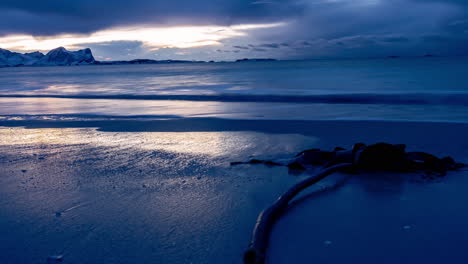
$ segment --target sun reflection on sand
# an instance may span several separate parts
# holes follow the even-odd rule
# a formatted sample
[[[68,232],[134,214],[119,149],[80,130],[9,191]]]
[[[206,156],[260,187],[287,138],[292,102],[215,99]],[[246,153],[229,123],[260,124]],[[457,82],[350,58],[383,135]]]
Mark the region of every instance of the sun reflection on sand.
[[[250,132],[124,132],[114,133],[98,131],[92,128],[45,128],[35,129],[13,128],[4,128],[0,127],[0,145],[5,146],[15,146],[33,144],[42,144],[50,146],[55,145],[77,145],[88,144],[97,147],[109,147],[123,149],[132,148],[144,150],[161,150],[174,153],[187,153],[197,155],[222,156],[230,156],[245,152],[260,155],[265,153],[269,154],[287,152],[295,152],[300,146],[306,142],[309,144],[315,142],[314,138],[297,135],[270,135],[266,136],[262,133]],[[280,146],[275,146],[274,142],[288,142]]]

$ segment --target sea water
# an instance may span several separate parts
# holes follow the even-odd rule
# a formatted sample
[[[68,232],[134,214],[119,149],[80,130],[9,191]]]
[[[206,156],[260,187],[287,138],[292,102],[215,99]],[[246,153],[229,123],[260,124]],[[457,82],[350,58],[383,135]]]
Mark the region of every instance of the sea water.
[[[466,59],[440,58],[304,61],[57,67],[0,68],[0,263],[44,263],[55,261],[68,263],[240,263],[258,214],[293,184],[309,175],[290,174],[285,167],[249,166],[229,166],[230,162],[252,159],[286,160],[302,150],[312,148],[331,149],[337,146],[348,148],[357,142],[373,143],[382,141],[407,144],[410,151],[425,151],[439,156],[450,155],[458,161],[467,163],[468,99],[468,67]],[[268,254],[268,263],[430,263],[466,263],[468,236],[466,207],[468,179],[465,171],[451,173],[445,178],[425,181],[417,174],[332,176],[307,191],[276,224],[272,234]],[[381,120],[442,121],[448,123],[359,121],[307,121],[308,120]]]
[[[0,69],[0,119],[26,119],[31,118],[64,119],[125,117],[132,118],[212,117],[242,119],[357,120],[393,120],[467,122],[468,115],[468,58],[433,58],[359,59],[257,62],[223,63],[184,63],[137,65],[100,65],[65,67],[24,67]]]

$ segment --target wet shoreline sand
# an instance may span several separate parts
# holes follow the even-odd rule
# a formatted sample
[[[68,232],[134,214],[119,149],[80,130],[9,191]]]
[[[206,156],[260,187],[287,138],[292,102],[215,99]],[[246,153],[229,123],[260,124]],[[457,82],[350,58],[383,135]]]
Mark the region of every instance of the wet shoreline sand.
[[[252,156],[273,159],[286,158],[303,149],[314,147],[324,148],[347,147],[356,142],[372,143],[382,141],[407,144],[409,150],[427,151],[437,155],[449,155],[461,162],[468,163],[468,142],[465,137],[468,132],[468,124],[425,122],[252,120],[235,120],[212,118],[180,118],[161,120],[37,121],[30,120],[0,121],[0,224],[2,249],[0,255],[1,263],[45,263],[48,256],[62,255],[65,263],[239,263],[258,213],[289,186],[306,176],[289,175],[286,169],[250,165],[230,167],[228,162]],[[465,224],[468,219],[464,205],[468,185],[467,172],[452,172],[445,178],[427,182],[417,175],[388,175],[378,179],[371,176],[351,177],[343,186],[324,192],[345,176],[334,176],[305,194],[317,193],[308,198],[304,196],[277,225],[273,233],[270,255],[270,263],[296,263],[306,259],[319,263],[341,263],[348,261],[363,263],[439,263],[443,260],[452,263],[463,263],[468,229]]]

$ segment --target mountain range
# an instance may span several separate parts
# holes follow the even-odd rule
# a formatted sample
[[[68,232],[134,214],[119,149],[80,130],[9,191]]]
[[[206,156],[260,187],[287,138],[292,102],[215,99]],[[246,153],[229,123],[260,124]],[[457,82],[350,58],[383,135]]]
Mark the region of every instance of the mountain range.
[[[173,63],[205,63],[205,61],[177,60],[162,60],[138,59],[127,61],[96,61],[93,56],[91,49],[88,48],[76,51],[69,51],[63,47],[59,47],[50,51],[46,54],[37,51],[29,53],[19,53],[0,48],[0,67],[36,66],[60,66],[83,65],[89,65],[93,64],[104,65],[140,64],[150,64]],[[274,59],[242,59],[235,62],[249,62],[274,61]]]
[[[79,65],[93,64],[96,63],[91,51],[89,48],[84,49],[76,51],[69,51],[62,47],[60,47],[50,51],[46,54],[39,52],[26,53],[22,54],[23,53],[12,52],[8,50],[0,48],[0,67],[3,66],[52,66]]]

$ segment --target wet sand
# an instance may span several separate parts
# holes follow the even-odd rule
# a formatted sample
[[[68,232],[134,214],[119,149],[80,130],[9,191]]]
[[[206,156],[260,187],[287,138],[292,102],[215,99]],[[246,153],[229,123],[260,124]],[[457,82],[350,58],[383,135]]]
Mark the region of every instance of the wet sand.
[[[63,263],[240,263],[258,213],[291,185],[306,176],[289,175],[287,169],[246,165],[230,167],[229,162],[251,158],[283,159],[307,148],[349,147],[356,142],[372,143],[382,141],[408,144],[408,150],[426,151],[438,155],[449,155],[461,162],[468,163],[468,124],[457,123],[350,121],[232,120],[213,118],[179,118],[162,120],[108,120],[86,121],[46,120],[0,120],[0,263],[46,263],[49,256],[63,256]],[[466,207],[468,180],[466,171],[452,172],[443,179],[425,180],[419,175],[363,175],[356,177],[334,176],[305,193],[277,225],[273,233],[269,258],[270,263],[465,263],[468,232]]]

